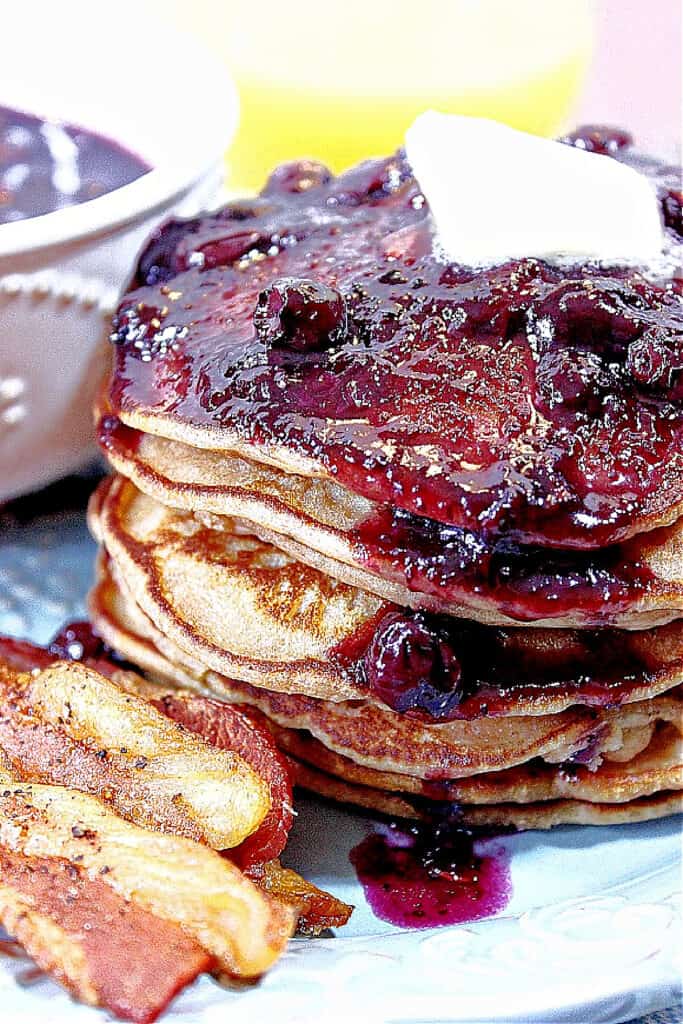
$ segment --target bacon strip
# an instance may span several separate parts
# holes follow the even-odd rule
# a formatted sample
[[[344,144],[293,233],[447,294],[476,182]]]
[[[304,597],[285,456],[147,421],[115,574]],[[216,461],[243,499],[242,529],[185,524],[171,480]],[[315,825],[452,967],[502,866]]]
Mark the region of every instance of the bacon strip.
[[[69,702],[69,715],[64,719],[57,713],[57,729],[53,724],[58,707],[57,692],[49,686],[47,709],[39,681],[24,682],[24,695],[18,691],[16,673],[52,666],[57,659],[50,652],[29,643],[0,637],[0,723],[0,750],[9,755],[23,780],[75,785],[80,789],[114,803],[119,813],[137,823],[205,841],[205,833],[176,798],[175,786],[171,798],[148,787],[150,772],[141,770],[139,757],[131,769],[129,756],[74,739],[73,705]],[[259,827],[230,852],[233,861],[243,867],[277,858],[284,848],[294,817],[292,772],[284,755],[278,750],[264,716],[258,710],[235,706],[187,692],[164,692],[135,673],[100,658],[85,663],[132,696],[139,697],[213,747],[238,754],[269,787],[270,806]],[[126,734],[126,751],[131,751],[135,740]],[[105,687],[105,698],[112,690]]]
[[[116,683],[78,663],[59,662],[32,675],[0,674],[0,747],[22,780],[68,784],[107,800],[125,817],[137,823],[197,839],[219,850],[236,847],[257,830],[269,812],[271,803],[269,786],[239,753],[218,747],[183,729],[147,701],[121,689]]]
[[[153,703],[165,714],[218,748],[236,751],[269,784],[271,799],[270,810],[257,831],[231,852],[231,859],[243,868],[276,858],[284,849],[293,820],[293,789],[292,772],[286,759],[277,747],[263,715],[258,711],[230,705],[208,698],[187,693],[167,693]]]
[[[219,970],[237,977],[255,977],[267,970],[283,951],[295,925],[294,910],[268,897],[227,860],[208,848],[180,837],[150,831],[120,819],[110,808],[90,796],[63,787],[19,784],[0,769],[0,781],[5,787],[0,792],[0,847],[25,855],[66,859],[93,878],[98,877],[120,896],[164,920],[175,922],[214,959]]]
[[[9,637],[0,637],[0,676],[5,672],[29,672],[37,668],[46,668],[55,661],[55,657],[45,648],[35,645],[31,642]]]
[[[240,866],[258,886],[299,912],[297,931],[302,934],[318,934],[323,930],[345,924],[353,908],[309,883],[292,870],[283,868],[277,858],[284,847],[293,819],[291,766],[276,746],[266,719],[258,710],[233,705],[185,691],[165,692],[136,673],[108,661],[87,659],[86,664],[104,674],[128,694],[143,699],[212,746],[238,753],[270,787],[270,810],[257,830],[229,853],[232,861]],[[0,760],[4,748],[20,766],[23,780],[44,780],[66,784],[76,781],[80,789],[111,799],[114,793],[117,811],[130,820],[193,838],[203,838],[173,805],[160,809],[159,798],[151,802],[143,778],[135,779],[121,771],[120,755],[115,752],[106,755],[72,739],[66,731],[60,731],[34,717],[28,729],[26,717],[8,715],[8,706],[16,712],[17,698],[9,702],[6,695],[4,710],[0,706]],[[3,669],[27,670],[36,663],[43,668],[55,662],[55,656],[33,645],[0,638],[0,681]],[[5,673],[5,690],[10,680],[16,687],[16,675]]]
[[[299,914],[297,929],[298,934],[315,935],[329,928],[339,927],[347,923],[353,908],[312,884],[290,869],[283,868],[277,858],[284,848],[293,819],[292,770],[286,758],[277,748],[264,715],[256,709],[230,705],[214,699],[180,691],[155,697],[158,687],[145,682],[140,686],[132,676],[127,684],[135,686],[166,714],[209,742],[222,748],[236,750],[271,786],[271,811],[257,831],[229,854],[231,859],[241,867],[252,880],[266,891],[296,909]]]
[[[200,974],[212,968],[212,958],[174,922],[165,921],[124,899],[98,878],[91,878],[80,868],[63,859],[25,856],[0,846],[0,923],[18,940],[37,964],[84,1002],[107,1008],[122,1019],[144,1024],[155,1021],[176,994]]]
[[[354,908],[314,885],[290,869],[283,867],[277,859],[266,863],[250,867],[246,872],[249,877],[266,891],[280,900],[297,908],[298,914],[297,933],[304,935],[318,935],[325,929],[344,926],[349,919]]]

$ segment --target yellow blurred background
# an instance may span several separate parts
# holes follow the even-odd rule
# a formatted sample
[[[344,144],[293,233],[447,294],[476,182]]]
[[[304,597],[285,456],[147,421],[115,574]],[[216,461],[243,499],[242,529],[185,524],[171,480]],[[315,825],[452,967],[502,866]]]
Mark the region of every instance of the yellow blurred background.
[[[425,108],[493,117],[537,134],[552,135],[562,128],[584,80],[591,53],[593,34],[592,0],[393,0],[375,5],[365,0],[259,0],[258,4],[238,0],[141,0],[157,17],[199,37],[231,69],[240,93],[240,126],[228,158],[228,183],[232,190],[258,190],[275,164],[307,155],[321,160],[337,171],[369,156],[388,154],[401,144],[406,127]]]

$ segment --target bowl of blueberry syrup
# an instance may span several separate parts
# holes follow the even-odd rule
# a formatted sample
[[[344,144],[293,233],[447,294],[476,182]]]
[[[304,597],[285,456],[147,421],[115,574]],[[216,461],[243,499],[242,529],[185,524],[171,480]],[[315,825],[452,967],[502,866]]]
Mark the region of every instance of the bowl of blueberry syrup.
[[[226,70],[193,41],[142,15],[124,16],[124,8],[101,10],[96,19],[82,0],[67,0],[57,5],[15,4],[3,52],[3,70],[0,79],[0,502],[43,485],[79,467],[92,453],[91,409],[95,391],[106,370],[107,325],[140,246],[159,223],[172,215],[190,216],[216,203],[222,188],[225,152],[237,123],[237,94]]]

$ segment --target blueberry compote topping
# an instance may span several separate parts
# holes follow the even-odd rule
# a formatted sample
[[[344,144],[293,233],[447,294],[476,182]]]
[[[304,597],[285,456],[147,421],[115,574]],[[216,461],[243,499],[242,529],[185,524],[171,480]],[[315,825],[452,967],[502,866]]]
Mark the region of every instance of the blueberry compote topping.
[[[671,686],[671,674],[683,655],[683,641],[676,625],[646,634],[619,629],[531,630],[486,626],[468,620],[422,612],[392,610],[372,625],[371,635],[354,636],[331,652],[332,660],[375,697],[395,711],[428,723],[509,714],[512,708],[542,708],[549,699],[595,707],[617,707],[627,699],[644,698]]]
[[[274,172],[260,198],[227,206],[217,214],[161,229],[141,258],[135,289],[124,298],[115,322],[116,364],[111,393],[112,411],[124,417],[153,415],[172,422],[174,436],[189,428],[221,437],[226,449],[276,448],[371,499],[444,524],[545,546],[597,549],[674,515],[683,500],[683,412],[676,369],[645,371],[640,346],[676,350],[683,314],[672,275],[679,238],[668,228],[668,255],[656,269],[557,264],[527,258],[484,269],[442,264],[434,254],[430,211],[400,151],[393,159],[369,161],[334,179],[316,165],[301,164]],[[671,226],[680,181],[672,169],[635,154],[622,134],[592,129],[573,140],[640,169],[659,192],[664,221]],[[278,293],[282,279],[301,282],[302,298]]]
[[[607,625],[661,587],[646,564],[631,550],[618,544],[595,551],[549,549],[532,545],[520,545],[508,538],[447,525],[397,509],[383,509],[372,516],[351,533],[360,559],[377,574],[433,598],[437,606],[461,603],[465,605],[477,598],[520,623],[551,619],[579,611],[583,625]],[[652,544],[665,543],[671,528],[651,532]]]
[[[416,824],[392,822],[379,827],[351,851],[350,857],[371,908],[376,917],[399,927],[430,928],[478,920],[494,915],[504,909],[511,896],[509,859],[501,845],[490,840],[476,839],[472,832],[458,823],[457,809],[453,808],[444,817],[433,822]]]
[[[78,661],[100,658],[109,652],[103,641],[94,631],[90,621],[75,621],[65,625],[54,637],[48,647],[49,653],[60,659]]]
[[[35,116],[0,106],[0,223],[22,220],[90,200],[131,182],[151,169],[147,163],[115,142],[83,128],[46,121]]]

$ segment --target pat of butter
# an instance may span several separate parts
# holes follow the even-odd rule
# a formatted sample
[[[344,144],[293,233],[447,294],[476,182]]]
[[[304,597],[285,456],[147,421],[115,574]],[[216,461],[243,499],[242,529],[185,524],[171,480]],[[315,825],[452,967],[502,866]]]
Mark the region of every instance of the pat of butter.
[[[406,133],[406,155],[431,211],[440,248],[448,261],[475,266],[499,263],[513,258],[536,257],[548,260],[582,259],[613,263],[647,263],[659,257],[664,237],[657,199],[647,179],[633,169],[609,157],[524,133],[493,121],[429,111],[419,116]]]

